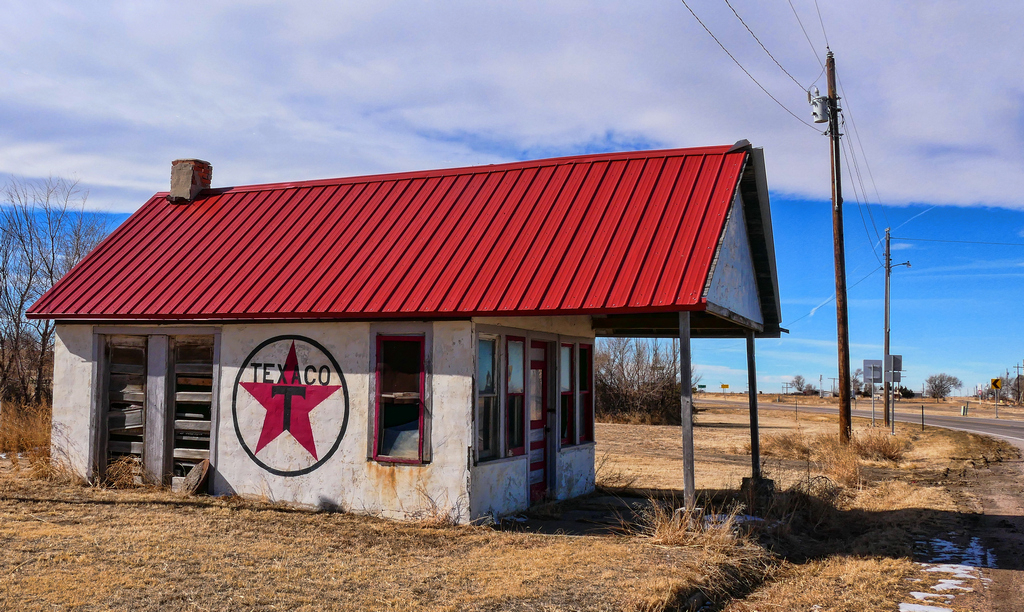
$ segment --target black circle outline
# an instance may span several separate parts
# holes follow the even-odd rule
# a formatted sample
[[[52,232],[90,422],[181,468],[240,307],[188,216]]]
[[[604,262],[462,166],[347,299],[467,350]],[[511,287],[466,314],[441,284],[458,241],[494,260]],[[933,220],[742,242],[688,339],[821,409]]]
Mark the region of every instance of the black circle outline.
[[[271,473],[279,476],[290,477],[307,474],[315,470],[332,457],[339,447],[346,432],[349,418],[349,395],[346,381],[342,370],[332,354],[316,341],[304,336],[289,334],[273,337],[263,342],[250,352],[239,369],[234,384],[232,395],[232,416],[236,435],[242,447],[248,455],[258,466]],[[303,469],[289,471],[272,468],[257,458],[244,441],[239,425],[237,411],[237,392],[241,378],[252,358],[263,348],[272,343],[289,339],[305,342],[313,346],[326,355],[338,373],[344,397],[344,416],[342,425],[338,436],[330,450],[320,459],[315,463]]]

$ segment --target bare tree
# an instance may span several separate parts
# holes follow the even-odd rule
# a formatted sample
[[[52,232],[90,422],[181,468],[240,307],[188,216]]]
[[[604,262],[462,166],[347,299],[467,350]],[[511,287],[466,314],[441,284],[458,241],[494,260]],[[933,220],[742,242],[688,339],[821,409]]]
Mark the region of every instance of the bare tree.
[[[808,386],[804,378],[800,375],[795,375],[790,384],[794,391],[798,393],[804,393]]]
[[[949,396],[953,389],[960,389],[962,386],[962,381],[954,376],[943,373],[939,373],[928,377],[925,382],[926,393],[931,396],[937,399],[942,399]]]
[[[595,391],[597,417],[606,419],[640,421],[653,424],[680,424],[680,396],[681,384],[678,368],[679,343],[633,338],[611,338],[599,341],[595,354]],[[691,365],[691,385],[697,386],[702,377]]]
[[[862,391],[864,385],[863,378],[863,370],[859,368],[854,371],[851,380],[851,389],[853,393],[859,395]]]
[[[25,316],[26,309],[99,243],[107,231],[103,217],[83,211],[88,194],[78,187],[78,182],[59,177],[36,181],[11,179],[0,192],[0,271],[3,281],[0,285],[0,398],[21,403],[30,402],[38,403],[50,397],[52,353],[55,326],[51,320],[28,320]]]

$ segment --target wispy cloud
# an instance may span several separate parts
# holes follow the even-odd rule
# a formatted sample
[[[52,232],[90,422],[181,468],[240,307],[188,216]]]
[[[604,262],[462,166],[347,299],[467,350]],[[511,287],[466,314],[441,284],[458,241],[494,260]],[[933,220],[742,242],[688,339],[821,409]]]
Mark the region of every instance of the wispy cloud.
[[[773,190],[806,198],[827,199],[827,156],[807,156],[821,139],[764,96],[678,4],[592,4],[529,1],[512,7],[464,0],[438,4],[341,3],[273,5],[224,1],[205,4],[201,19],[172,5],[112,2],[86,9],[75,3],[24,3],[8,6],[0,30],[0,76],[6,85],[0,93],[0,171],[27,176],[76,175],[95,192],[94,206],[131,210],[145,195],[166,187],[169,160],[182,156],[203,157],[215,164],[214,183],[227,185],[476,164],[598,150],[730,143],[745,137],[766,150]],[[928,202],[1023,207],[1014,186],[1024,183],[1024,135],[1006,130],[1002,117],[1020,115],[1021,38],[1002,24],[1024,21],[1024,6],[1007,2],[980,12],[967,5],[929,9],[930,19],[919,19],[920,6],[871,0],[823,7],[842,76],[845,108],[857,121],[879,190],[888,203]],[[723,5],[700,8],[701,16],[763,84],[801,117],[809,117],[804,93],[775,68]],[[821,73],[788,9],[754,3],[745,15],[783,64],[805,84]],[[942,64],[942,72],[919,69]]]

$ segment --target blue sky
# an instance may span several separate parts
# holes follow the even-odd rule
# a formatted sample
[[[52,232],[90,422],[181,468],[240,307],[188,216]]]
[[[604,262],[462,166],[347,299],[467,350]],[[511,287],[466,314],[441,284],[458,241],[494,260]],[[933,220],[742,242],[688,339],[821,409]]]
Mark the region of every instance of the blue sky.
[[[214,185],[234,185],[478,164],[596,151],[727,144],[744,138],[765,149],[774,216],[784,317],[793,334],[759,344],[761,384],[768,391],[792,375],[835,377],[834,304],[822,305],[832,293],[827,140],[774,103],[737,67],[680,2],[533,1],[490,3],[450,1],[445,3],[349,2],[8,3],[0,29],[0,173],[27,178],[75,176],[90,193],[90,209],[125,214],[168,185],[170,160],[196,156],[214,163]],[[832,2],[821,0],[821,24],[813,0],[792,0],[807,37],[786,1],[732,0],[733,6],[792,79],[773,62],[722,1],[688,0],[690,6],[748,71],[786,107],[807,121],[806,86],[824,86],[821,69],[826,37],[836,56],[848,124],[844,129],[864,183],[847,178],[846,213],[853,363],[881,355],[881,273],[851,286],[878,266],[875,227],[904,237],[1024,243],[1024,72],[1018,59],[1024,55],[1024,5],[1018,2],[886,1]],[[917,388],[927,374],[949,371],[973,386],[1024,359],[1018,315],[1024,254],[1021,247],[895,241],[897,261],[911,260],[913,268],[897,268],[893,284],[893,352],[904,353],[909,385]],[[709,382],[745,387],[740,343],[697,343],[694,358]],[[866,232],[857,199],[872,201]]]

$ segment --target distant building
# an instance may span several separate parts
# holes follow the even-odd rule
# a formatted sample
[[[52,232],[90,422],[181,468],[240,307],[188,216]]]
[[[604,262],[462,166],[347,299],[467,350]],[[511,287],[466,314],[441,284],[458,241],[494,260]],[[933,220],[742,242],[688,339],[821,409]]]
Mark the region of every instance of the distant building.
[[[672,336],[699,337],[750,337],[779,337],[780,311],[762,153],[744,141],[732,146],[590,155],[467,168],[226,188],[210,188],[212,167],[199,159],[173,162],[171,193],[157,193],[30,309],[30,317],[57,319],[52,442],[54,455],[88,478],[101,476],[111,462],[128,455],[138,458],[150,479],[175,484],[204,458],[211,462],[210,492],[266,495],[271,499],[408,518],[436,506],[454,510],[464,519],[515,512],[543,500],[575,497],[594,489],[594,341],[597,336]]]

